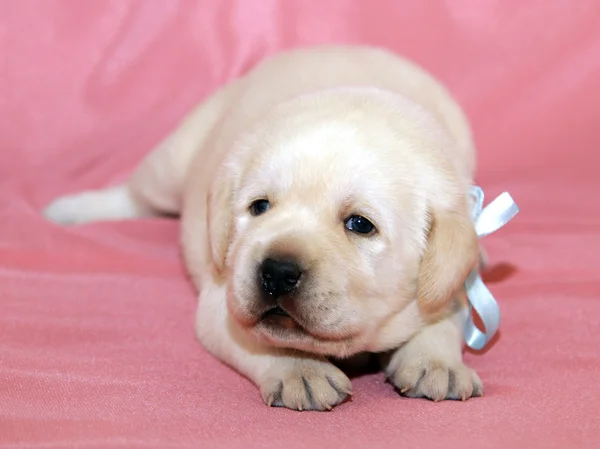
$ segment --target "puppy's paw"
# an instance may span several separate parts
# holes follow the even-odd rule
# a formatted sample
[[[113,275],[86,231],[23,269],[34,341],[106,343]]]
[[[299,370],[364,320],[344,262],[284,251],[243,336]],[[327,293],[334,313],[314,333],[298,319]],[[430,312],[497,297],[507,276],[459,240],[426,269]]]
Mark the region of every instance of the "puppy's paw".
[[[404,396],[415,398],[428,398],[436,402],[446,399],[461,400],[466,401],[469,397],[483,396],[483,385],[477,373],[461,362],[451,364],[440,360],[436,360],[423,357],[411,357],[404,359],[398,357],[394,364],[390,364],[387,371],[388,379],[399,391]]]
[[[58,224],[65,225],[71,225],[80,223],[85,221],[86,212],[89,207],[91,195],[87,192],[83,193],[61,196],[52,202],[44,209],[43,214],[47,219]]]
[[[298,359],[293,361],[286,361],[278,366],[273,366],[267,374],[266,379],[260,386],[263,400],[267,405],[272,406],[284,407],[295,410],[330,410],[335,406],[343,402],[352,392],[352,386],[348,377],[339,369],[329,362],[310,359]]]
[[[43,211],[44,216],[51,221],[63,225],[77,225],[97,221],[118,220],[134,218],[149,215],[149,211],[134,197],[125,185],[121,185],[104,189],[88,191],[62,196],[50,203]]]

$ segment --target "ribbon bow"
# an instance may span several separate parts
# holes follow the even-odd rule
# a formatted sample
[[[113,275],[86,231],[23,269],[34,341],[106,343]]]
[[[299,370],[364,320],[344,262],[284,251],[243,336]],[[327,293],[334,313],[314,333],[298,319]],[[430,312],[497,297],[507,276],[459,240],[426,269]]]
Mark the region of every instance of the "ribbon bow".
[[[480,350],[484,348],[497,332],[500,322],[500,309],[495,299],[484,283],[477,270],[472,270],[465,282],[466,292],[470,307],[470,312],[464,330],[465,343],[472,349]],[[509,193],[503,192],[483,209],[484,193],[480,187],[475,186],[470,189],[473,200],[472,216],[478,238],[480,238],[495,232],[507,223],[519,212],[519,208]],[[485,328],[484,333],[474,325],[472,313],[473,309],[477,312]]]

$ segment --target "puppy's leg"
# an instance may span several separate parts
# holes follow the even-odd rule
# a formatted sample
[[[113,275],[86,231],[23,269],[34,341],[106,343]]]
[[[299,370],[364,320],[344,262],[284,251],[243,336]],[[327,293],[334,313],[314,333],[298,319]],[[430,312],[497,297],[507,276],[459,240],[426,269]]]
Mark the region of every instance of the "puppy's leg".
[[[49,204],[43,211],[44,216],[51,221],[63,225],[73,225],[96,221],[122,220],[152,215],[152,210],[134,197],[127,185],[123,184],[110,188],[86,191],[59,197]]]
[[[79,224],[96,221],[124,220],[166,214],[178,214],[180,210],[180,200],[186,169],[193,154],[189,147],[190,136],[185,133],[186,129],[183,125],[148,154],[136,168],[126,183],[112,187],[81,192],[60,197],[49,204],[42,213],[50,220],[65,225]]]
[[[182,190],[188,168],[198,151],[202,151],[205,140],[220,119],[231,97],[236,92],[234,83],[217,91],[187,115],[174,132],[149,153],[139,165],[126,183],[119,186],[67,195],[56,199],[46,207],[43,213],[49,220],[62,224],[77,224],[95,221],[122,220],[166,214],[175,215],[180,214]]]
[[[445,399],[458,399],[465,400],[471,397],[483,395],[483,387],[481,381],[476,373],[463,363],[462,357],[463,341],[463,327],[466,313],[464,309],[450,317],[425,327],[409,341],[392,353],[385,369],[386,376],[403,395],[410,397],[423,397],[438,401]]]
[[[43,212],[46,217],[52,221],[65,225],[79,224],[96,221],[124,220],[166,214],[179,214],[180,200],[186,167],[192,154],[181,144],[180,131],[170,136],[145,157],[126,183],[108,188],[81,192],[60,197],[48,205]]]
[[[260,389],[263,400],[267,405],[285,407],[295,410],[328,410],[344,401],[351,392],[351,382],[342,371],[324,358],[303,353],[270,347],[254,341],[229,315],[225,301],[225,288],[206,281],[202,289],[196,319],[196,332],[204,347],[215,356],[238,371],[256,384]]]

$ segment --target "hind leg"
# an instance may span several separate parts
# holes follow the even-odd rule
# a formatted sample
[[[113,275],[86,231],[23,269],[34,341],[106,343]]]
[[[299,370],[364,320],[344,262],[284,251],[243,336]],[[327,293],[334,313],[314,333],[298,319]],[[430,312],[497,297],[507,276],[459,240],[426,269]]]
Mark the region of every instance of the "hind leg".
[[[127,184],[123,184],[114,187],[77,193],[59,197],[49,204],[43,211],[44,216],[51,221],[63,225],[74,225],[97,221],[124,220],[156,215],[157,211],[153,209],[151,205],[144,202],[135,197]]]
[[[178,214],[182,187],[185,170],[181,169],[183,155],[177,151],[178,147],[175,135],[170,137],[162,143],[143,160],[126,183],[119,185],[102,189],[85,191],[60,197],[51,202],[43,211],[44,216],[51,221],[64,225],[72,225],[98,221],[106,221],[123,220],[154,216],[165,214]]]
[[[183,186],[188,167],[198,151],[202,151],[203,144],[207,136],[221,117],[235,91],[234,83],[217,91],[187,115],[177,129],[153,150],[140,164],[126,183],[115,187],[83,192],[60,197],[48,205],[43,213],[50,220],[64,225],[79,224],[96,221],[123,220],[167,214],[179,215]]]

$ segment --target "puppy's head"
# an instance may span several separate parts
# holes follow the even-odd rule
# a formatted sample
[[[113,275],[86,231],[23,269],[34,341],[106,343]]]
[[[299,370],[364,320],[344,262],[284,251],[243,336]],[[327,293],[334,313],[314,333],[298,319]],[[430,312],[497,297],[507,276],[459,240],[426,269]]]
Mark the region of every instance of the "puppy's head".
[[[394,341],[393,333],[403,334],[403,329],[390,329],[389,324],[411,303],[417,300],[423,313],[433,313],[445,307],[464,281],[477,258],[477,241],[468,213],[466,180],[460,178],[444,144],[451,145],[428,114],[383,92],[326,92],[290,101],[261,121],[238,145],[216,179],[209,196],[209,235],[215,269],[227,278],[229,310],[237,321],[269,344],[342,357],[356,352],[386,350]]]

